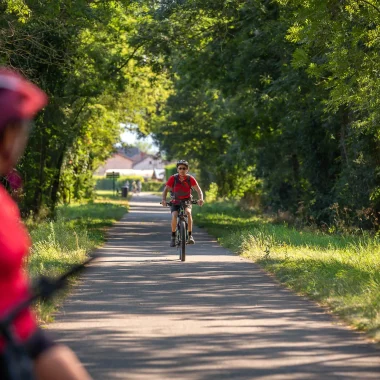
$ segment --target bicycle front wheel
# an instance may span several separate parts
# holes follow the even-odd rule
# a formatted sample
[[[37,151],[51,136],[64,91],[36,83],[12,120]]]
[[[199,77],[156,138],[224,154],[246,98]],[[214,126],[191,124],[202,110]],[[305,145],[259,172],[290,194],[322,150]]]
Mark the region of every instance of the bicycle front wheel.
[[[186,244],[186,225],[185,221],[181,221],[180,226],[180,235],[181,239],[180,252],[180,259],[181,261],[185,261],[186,256],[185,252]]]

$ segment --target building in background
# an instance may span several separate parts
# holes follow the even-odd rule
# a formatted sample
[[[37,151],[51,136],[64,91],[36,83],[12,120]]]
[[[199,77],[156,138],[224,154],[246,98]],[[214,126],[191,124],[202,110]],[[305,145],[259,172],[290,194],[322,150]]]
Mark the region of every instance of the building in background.
[[[118,153],[123,155],[131,159],[135,163],[140,161],[149,154],[143,152],[137,147],[132,146],[132,147],[119,148]]]
[[[120,169],[132,169],[134,163],[132,159],[126,156],[119,153],[115,153],[114,155],[107,160],[105,164],[97,169],[94,174],[97,175],[105,175],[107,171],[112,170],[116,171]]]
[[[155,154],[149,154],[142,152],[136,147],[120,148],[115,154],[107,160],[105,164],[97,169],[94,174],[97,175],[102,175],[106,176],[107,173],[116,172],[122,175],[136,175],[143,176],[145,180],[154,180],[165,181],[165,167],[169,162],[162,159],[159,153]]]
[[[164,163],[161,158],[156,155],[147,155],[143,157],[138,161],[134,163],[133,168],[139,170],[146,170],[151,169],[149,170],[160,169],[164,169],[164,166],[168,164],[166,163],[168,162]]]

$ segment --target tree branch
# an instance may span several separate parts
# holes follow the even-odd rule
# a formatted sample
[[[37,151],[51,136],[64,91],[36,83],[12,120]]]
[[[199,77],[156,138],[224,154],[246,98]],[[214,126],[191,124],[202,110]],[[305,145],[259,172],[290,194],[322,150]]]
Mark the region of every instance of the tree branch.
[[[357,3],[361,2],[360,1],[365,3],[373,7],[376,11],[380,13],[380,8],[376,6],[370,2],[366,0],[357,0]]]
[[[130,61],[134,57],[137,52],[144,44],[145,43],[140,43],[134,50],[131,54],[126,60],[126,61],[121,64],[122,65],[116,68],[110,73],[109,77],[111,77],[115,74],[121,71]]]

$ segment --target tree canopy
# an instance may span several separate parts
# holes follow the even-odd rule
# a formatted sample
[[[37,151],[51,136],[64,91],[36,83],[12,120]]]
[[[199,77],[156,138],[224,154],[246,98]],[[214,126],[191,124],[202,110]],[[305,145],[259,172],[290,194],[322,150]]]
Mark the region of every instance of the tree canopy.
[[[165,116],[152,126],[157,139],[171,157],[185,157],[198,165],[205,185],[212,181],[217,183],[220,196],[240,196],[249,200],[259,200],[262,207],[274,210],[289,210],[307,221],[311,219],[323,224],[332,224],[340,217],[361,226],[378,225],[379,193],[378,94],[379,7],[375,1],[301,1],[283,0],[273,1],[257,0],[235,1],[164,1],[155,9],[151,8],[152,17],[140,29],[140,39],[149,38],[151,42],[148,50],[152,56],[162,56],[163,68],[170,73],[174,89],[164,107]]]
[[[49,104],[36,120],[28,149],[20,165],[25,183],[23,206],[24,211],[40,212],[41,208],[53,209],[59,198],[81,198],[92,189],[91,177],[93,170],[112,152],[114,145],[119,139],[121,130],[120,123],[135,122],[143,132],[159,98],[165,96],[165,76],[154,73],[149,65],[144,63],[140,47],[129,44],[128,40],[133,36],[138,20],[137,10],[141,10],[139,4],[126,1],[109,1],[93,2],[83,0],[39,1],[7,1],[2,3],[0,26],[0,63],[19,70],[46,91],[49,97]]]
[[[206,188],[216,182],[220,196],[237,197],[250,205],[269,210],[288,210],[303,220],[332,225],[338,220],[362,227],[377,227],[380,208],[379,89],[380,8],[375,0],[306,0],[185,0],[91,1],[80,0],[36,1],[8,0],[1,3],[0,37],[0,63],[19,69],[48,93],[50,100],[48,107],[38,116],[27,153],[20,165],[26,185],[24,209],[38,212],[43,206],[52,209],[59,199],[81,198],[91,191],[91,172],[111,153],[120,133],[120,123],[136,123],[142,134],[153,133],[156,141],[169,158],[186,158],[198,169],[202,185]]]

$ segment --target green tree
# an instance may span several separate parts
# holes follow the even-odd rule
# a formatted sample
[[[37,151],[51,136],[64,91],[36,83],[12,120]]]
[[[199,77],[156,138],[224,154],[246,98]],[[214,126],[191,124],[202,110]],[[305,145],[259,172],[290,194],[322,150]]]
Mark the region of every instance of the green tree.
[[[3,5],[3,17],[0,22],[0,32],[3,37],[0,43],[0,60],[4,64],[18,69],[43,88],[49,96],[49,104],[41,115],[37,118],[28,149],[20,167],[25,179],[25,195],[23,207],[27,213],[30,209],[36,213],[44,206],[53,211],[60,194],[69,188],[75,198],[88,193],[89,184],[86,180],[99,162],[112,152],[114,143],[119,139],[121,122],[138,122],[142,130],[156,107],[158,98],[165,93],[151,84],[160,82],[139,53],[139,47],[131,47],[127,41],[135,33],[139,4],[126,1],[111,1],[95,2],[62,0],[58,1],[9,1]]]

